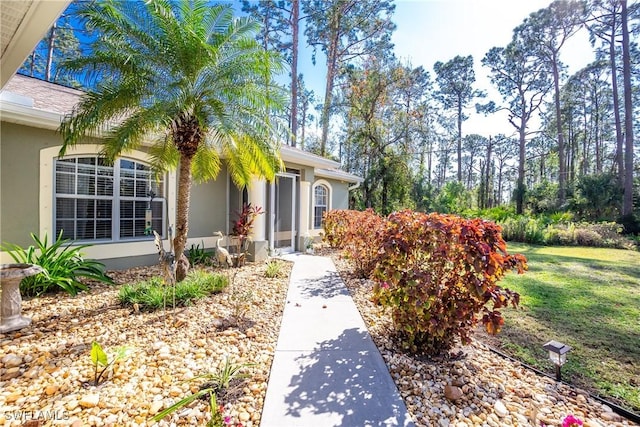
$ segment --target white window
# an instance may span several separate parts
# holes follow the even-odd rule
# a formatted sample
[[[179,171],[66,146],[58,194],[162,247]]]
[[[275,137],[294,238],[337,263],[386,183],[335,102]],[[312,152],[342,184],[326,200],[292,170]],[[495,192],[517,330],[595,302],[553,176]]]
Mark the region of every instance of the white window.
[[[127,159],[118,159],[112,166],[107,164],[104,159],[97,156],[83,156],[55,160],[55,175],[54,192],[55,204],[54,221],[56,236],[62,229],[64,237],[74,240],[90,240],[117,241],[146,238],[154,230],[162,235],[165,228],[165,205],[163,179],[157,181],[150,167],[140,162]],[[154,196],[152,202],[150,194]]]
[[[329,191],[328,187],[322,184],[314,186],[314,214],[313,225],[314,229],[322,228],[322,222],[324,213],[328,212],[329,206]]]

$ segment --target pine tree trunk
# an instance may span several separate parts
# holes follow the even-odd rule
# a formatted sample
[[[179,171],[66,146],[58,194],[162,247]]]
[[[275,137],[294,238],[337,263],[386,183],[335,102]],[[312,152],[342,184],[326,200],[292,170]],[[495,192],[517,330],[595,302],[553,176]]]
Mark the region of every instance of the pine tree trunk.
[[[556,118],[556,125],[558,149],[559,169],[559,174],[558,183],[559,187],[558,194],[558,201],[560,206],[562,206],[566,199],[566,180],[567,176],[566,167],[566,159],[565,146],[562,129],[560,95],[558,62],[556,56],[554,55],[552,63],[554,86],[554,99]]]
[[[617,167],[617,175],[619,184],[622,189],[624,178],[623,145],[622,127],[620,115],[620,110],[617,77],[617,70],[615,48],[616,39],[615,26],[615,18],[617,15],[613,12],[613,20],[611,34],[609,44],[609,57],[611,65],[611,77],[613,104],[616,140],[615,163]]]
[[[522,214],[524,209],[524,201],[525,185],[524,180],[525,176],[526,150],[526,134],[525,136],[526,123],[523,115],[521,119],[521,123],[519,129],[519,149],[518,172],[517,184],[516,199],[516,214]]]
[[[627,0],[620,0],[622,8],[622,32],[623,70],[625,119],[624,123],[625,145],[625,154],[624,161],[625,165],[624,182],[624,189],[622,215],[631,215],[633,211],[633,117],[632,94],[630,48],[628,26],[628,22]]]
[[[492,139],[490,135],[489,137],[487,149],[487,155],[486,159],[485,174],[486,174],[484,179],[485,183],[484,195],[483,206],[485,208],[489,208],[491,207],[489,202],[490,186],[491,157],[492,151]]]
[[[458,100],[457,113],[458,113],[457,120],[458,133],[457,144],[457,176],[458,182],[462,182],[462,158],[461,154],[462,150],[462,101],[459,96]]]
[[[340,21],[339,12],[334,12],[331,18],[332,22],[330,27],[332,34],[330,35],[331,40],[327,56],[327,71],[325,91],[325,96],[321,119],[322,121],[322,129],[320,149],[320,155],[325,157],[328,137],[330,112],[332,100],[332,95],[334,84],[335,75],[337,70],[337,62],[339,35],[339,23]]]
[[[47,53],[47,58],[45,72],[45,81],[51,81],[51,74],[53,58],[54,54],[56,33],[56,22],[54,22],[51,28],[48,42]]]
[[[298,71],[297,73],[298,59],[299,7],[299,0],[292,0],[292,52],[291,75],[291,146],[296,148],[297,142],[298,120]]]

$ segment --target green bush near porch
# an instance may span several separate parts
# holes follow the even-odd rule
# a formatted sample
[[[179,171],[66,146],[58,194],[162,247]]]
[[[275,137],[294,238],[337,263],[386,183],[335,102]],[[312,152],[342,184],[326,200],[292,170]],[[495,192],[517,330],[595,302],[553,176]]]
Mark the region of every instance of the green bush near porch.
[[[82,254],[83,249],[92,245],[74,245],[73,241],[63,238],[63,231],[61,230],[55,241],[49,244],[47,234],[41,239],[33,233],[29,234],[35,243],[26,248],[10,243],[3,243],[0,250],[7,251],[16,263],[33,264],[41,267],[43,272],[34,276],[24,278],[20,284],[21,294],[25,296],[36,296],[62,289],[71,295],[75,295],[79,292],[87,290],[87,285],[78,279],[83,278],[113,284],[112,279],[105,274],[105,265],[98,261],[84,258]]]

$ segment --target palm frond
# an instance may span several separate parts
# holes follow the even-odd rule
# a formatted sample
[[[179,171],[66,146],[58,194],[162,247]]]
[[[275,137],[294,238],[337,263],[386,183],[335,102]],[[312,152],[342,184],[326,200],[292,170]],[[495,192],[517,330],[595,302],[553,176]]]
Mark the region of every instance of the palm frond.
[[[173,170],[178,166],[180,154],[175,146],[169,137],[165,135],[163,138],[158,138],[153,145],[149,147],[148,152],[153,171],[158,175],[169,170]]]
[[[192,168],[194,179],[198,182],[204,182],[215,179],[218,175],[220,171],[221,165],[220,153],[216,149],[208,147],[204,147],[198,151],[194,157],[192,164]]]
[[[97,28],[102,36],[93,47],[91,55],[68,61],[65,65],[68,69],[88,75],[96,80],[95,90],[87,93],[72,114],[64,120],[59,129],[63,137],[62,156],[68,148],[85,141],[85,137],[102,135],[104,146],[101,154],[112,160],[125,151],[151,144],[148,150],[154,172],[163,171],[177,167],[181,153],[172,133],[180,121],[188,120],[195,125],[191,147],[196,148],[191,171],[198,181],[213,179],[219,174],[222,159],[226,162],[234,182],[244,186],[256,175],[271,179],[282,166],[276,141],[285,127],[280,120],[275,118],[288,102],[288,94],[274,79],[275,74],[286,71],[286,63],[280,54],[264,51],[255,38],[261,24],[248,17],[234,18],[232,6],[226,5],[210,5],[208,0],[149,0],[143,3],[120,0],[105,0],[98,2],[88,2],[79,14],[90,28]]]

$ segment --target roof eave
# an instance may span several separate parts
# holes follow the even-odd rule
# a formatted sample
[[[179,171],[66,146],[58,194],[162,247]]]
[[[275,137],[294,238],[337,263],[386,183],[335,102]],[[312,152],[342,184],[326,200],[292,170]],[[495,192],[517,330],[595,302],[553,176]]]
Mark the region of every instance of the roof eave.
[[[64,116],[59,113],[43,110],[36,109],[22,105],[0,100],[0,114],[2,121],[35,127],[44,129],[57,130],[64,117]]]
[[[364,182],[364,179],[356,175],[351,174],[340,170],[316,169],[315,172],[315,176],[325,178],[333,179],[355,184],[356,183],[360,184],[360,183]]]
[[[300,164],[306,166],[311,166],[315,168],[338,168],[341,166],[338,162],[309,153],[289,147],[290,146],[283,145],[280,149],[281,159],[286,162],[290,162]]]

